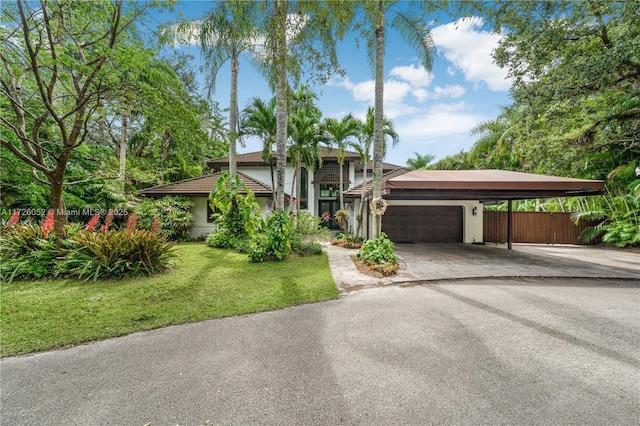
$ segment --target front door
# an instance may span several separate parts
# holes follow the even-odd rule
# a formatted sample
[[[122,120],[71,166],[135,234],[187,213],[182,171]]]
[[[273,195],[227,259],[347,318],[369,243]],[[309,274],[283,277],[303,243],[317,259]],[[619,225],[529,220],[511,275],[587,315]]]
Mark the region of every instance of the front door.
[[[330,218],[329,222],[321,222],[321,225],[333,230],[334,229],[339,229],[339,227],[335,221],[334,218],[335,211],[339,209],[338,202],[331,200],[319,200],[319,215],[323,215],[325,212],[329,212]]]

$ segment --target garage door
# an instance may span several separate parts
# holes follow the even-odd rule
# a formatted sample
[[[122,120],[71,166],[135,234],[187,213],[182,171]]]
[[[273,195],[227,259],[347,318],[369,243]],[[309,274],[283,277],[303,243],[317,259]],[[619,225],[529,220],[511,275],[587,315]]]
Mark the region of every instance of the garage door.
[[[459,206],[389,206],[382,219],[382,231],[386,233],[393,242],[463,242],[463,208]]]

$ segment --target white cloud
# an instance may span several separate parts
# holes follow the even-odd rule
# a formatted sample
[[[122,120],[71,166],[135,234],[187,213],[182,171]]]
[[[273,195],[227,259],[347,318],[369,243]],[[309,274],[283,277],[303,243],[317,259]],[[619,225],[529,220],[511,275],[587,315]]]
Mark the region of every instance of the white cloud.
[[[432,98],[436,99],[444,97],[458,98],[462,96],[466,93],[466,89],[459,85],[445,85],[444,87],[436,86],[433,91],[434,93]]]
[[[415,138],[430,139],[436,138],[443,139],[455,135],[468,135],[471,129],[484,119],[479,115],[470,111],[468,106],[462,101],[450,104],[437,104],[432,106],[425,112],[414,116],[408,121],[397,126],[397,129],[402,138],[417,139]]]
[[[491,55],[502,36],[479,29],[483,26],[483,18],[474,17],[436,27],[431,31],[437,50],[443,54],[445,58],[464,74],[466,80],[478,85],[485,83],[491,91],[507,91],[512,83],[506,77],[508,72],[494,64]]]
[[[429,73],[421,66],[414,66],[413,64],[408,66],[398,66],[393,68],[389,73],[390,76],[396,77],[408,83],[415,88],[421,88],[429,86],[433,79],[433,75]]]

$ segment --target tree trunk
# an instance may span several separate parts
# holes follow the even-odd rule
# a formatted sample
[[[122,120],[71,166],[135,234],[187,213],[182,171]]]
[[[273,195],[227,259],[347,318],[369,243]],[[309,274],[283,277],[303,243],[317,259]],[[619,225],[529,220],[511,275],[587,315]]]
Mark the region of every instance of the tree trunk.
[[[366,190],[367,173],[366,160],[365,162],[363,172],[363,184],[360,200],[360,206],[359,210],[360,220],[356,220],[356,227],[354,235],[357,238],[359,235],[360,229],[364,219],[363,217],[364,213]]]
[[[122,115],[122,132],[120,145],[119,156],[119,172],[118,177],[121,183],[123,194],[125,191],[125,177],[126,169],[127,131],[127,124],[128,126],[127,117],[128,119],[127,113],[123,112]]]
[[[163,182],[164,180],[164,176],[165,164],[168,154],[168,150],[171,137],[171,135],[169,131],[165,131],[162,138],[162,142],[161,163],[161,178]]]
[[[50,184],[50,199],[51,207],[54,212],[54,232],[56,244],[57,246],[61,246],[64,235],[64,228],[67,223],[67,215],[63,195],[64,172],[66,168],[66,159],[63,164],[58,163],[56,167],[48,177]]]
[[[284,212],[284,203],[286,160],[287,120],[288,116],[287,105],[287,47],[286,32],[287,0],[275,0],[274,5],[276,39],[275,44],[276,88],[276,151],[277,155],[276,168],[277,172],[276,211],[280,212]]]
[[[234,51],[231,58],[231,78],[230,101],[229,124],[229,172],[231,177],[235,176],[237,172],[236,159],[236,147],[238,123],[238,98],[237,100],[239,64],[237,56],[237,52]]]
[[[373,177],[373,199],[381,198],[382,194],[382,180],[384,149],[383,93],[384,83],[384,48],[385,18],[382,10],[383,4],[379,0],[379,7],[375,19],[375,34],[376,52],[375,75],[375,101],[374,124]],[[382,216],[374,213],[373,218],[373,238],[380,236],[380,224]]]
[[[339,161],[339,199],[340,209],[344,211],[344,206],[343,187],[343,162],[345,161]]]
[[[296,179],[296,196],[294,204],[294,210],[296,214],[299,209],[301,190],[301,172],[300,153],[297,154]]]

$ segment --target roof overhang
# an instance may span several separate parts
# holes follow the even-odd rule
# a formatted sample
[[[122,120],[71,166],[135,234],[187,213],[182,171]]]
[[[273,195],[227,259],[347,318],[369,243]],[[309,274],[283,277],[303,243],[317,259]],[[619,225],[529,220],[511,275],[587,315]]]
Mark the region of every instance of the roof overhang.
[[[396,199],[421,200],[479,200],[485,202],[505,200],[565,197],[592,195],[600,195],[604,193],[604,181],[570,178],[497,170],[414,170],[400,175],[391,177],[383,182],[382,191],[384,198],[390,200]],[[371,199],[371,190],[366,195]]]

